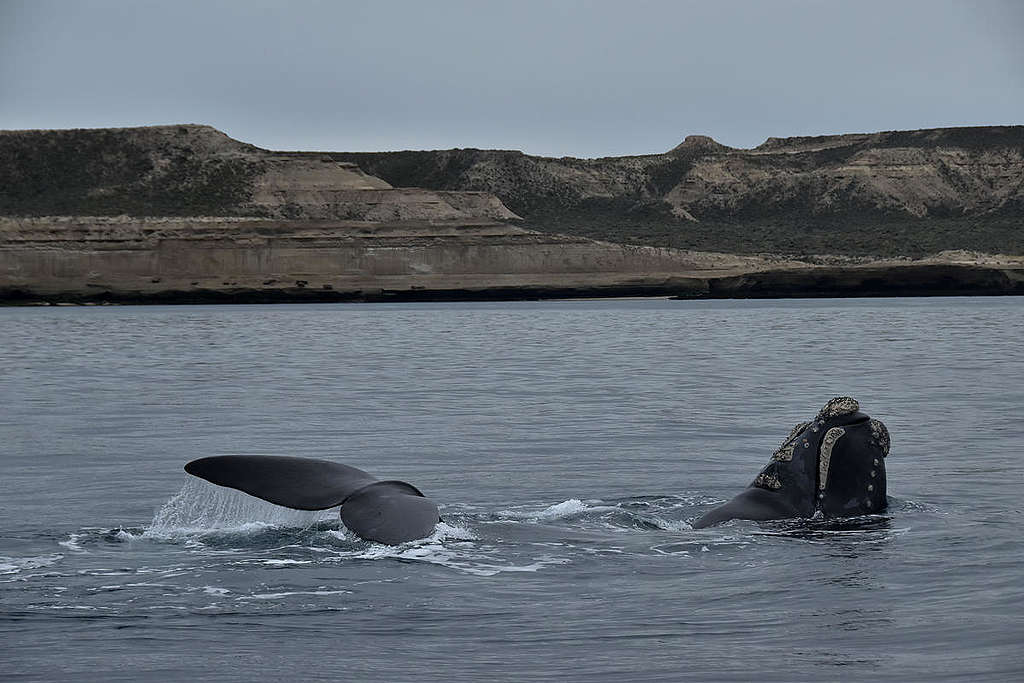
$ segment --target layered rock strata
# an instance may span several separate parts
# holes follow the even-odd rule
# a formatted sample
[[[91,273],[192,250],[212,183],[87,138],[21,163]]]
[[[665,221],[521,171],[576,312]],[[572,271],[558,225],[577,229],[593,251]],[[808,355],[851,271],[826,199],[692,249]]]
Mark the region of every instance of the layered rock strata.
[[[700,276],[738,274],[767,266],[762,259],[610,244],[578,238],[543,234],[488,220],[443,222],[287,221],[264,219],[194,219],[72,218],[0,219],[0,299],[9,301],[108,301],[112,302],[181,301],[380,300],[390,298],[489,298],[496,295],[514,297],[630,293],[683,293],[707,289]]]
[[[1021,127],[770,140],[756,150],[733,150],[704,137],[691,137],[665,155],[594,160],[546,159],[517,153],[468,150],[353,155],[267,151],[237,141],[209,127],[189,125],[131,129],[0,132],[0,220],[0,303],[33,303],[312,301],[522,298],[564,296],[665,295],[692,297],[816,296],[1022,293],[1023,249],[1017,249],[1021,178]],[[962,252],[910,260],[915,251],[879,223],[802,227],[798,216],[903,216],[927,226],[933,243],[944,249],[972,246],[958,223],[938,223],[941,206],[980,222],[978,232],[1008,257]],[[585,236],[625,228],[653,230],[660,240],[624,240],[673,244],[693,225],[725,243],[737,234],[769,251],[778,230],[805,247],[823,239],[834,249],[779,256],[730,254],[598,241]],[[743,222],[745,214],[791,216],[773,229]],[[563,221],[574,235],[552,234]],[[730,220],[707,232],[715,215]],[[530,229],[547,215],[546,231]]]
[[[1007,257],[1000,261],[968,254],[945,255],[931,261],[861,262],[833,258],[814,263],[604,243],[583,238],[545,234],[487,220],[443,222],[288,221],[238,218],[62,218],[0,219],[0,303],[148,303],[434,300],[600,296],[674,296],[693,298],[1024,293],[1024,260]]]
[[[990,126],[772,139],[753,149],[732,149],[704,136],[691,136],[665,154],[594,159],[550,158],[526,155],[515,151],[462,149],[454,150],[333,154],[334,159],[352,162],[393,184],[452,190],[480,190],[493,193],[534,228],[613,240],[746,253],[767,251],[794,254],[835,253],[884,256],[920,256],[947,248],[1024,254],[1024,126]]]
[[[268,151],[238,141],[208,126],[183,125],[117,129],[96,129],[45,131],[0,131],[0,215],[17,216],[71,215],[199,216],[236,216],[285,219],[326,219],[367,221],[518,220],[494,195],[481,191],[458,192],[413,188],[396,189],[382,179],[365,173],[354,163],[336,160],[326,154]]]

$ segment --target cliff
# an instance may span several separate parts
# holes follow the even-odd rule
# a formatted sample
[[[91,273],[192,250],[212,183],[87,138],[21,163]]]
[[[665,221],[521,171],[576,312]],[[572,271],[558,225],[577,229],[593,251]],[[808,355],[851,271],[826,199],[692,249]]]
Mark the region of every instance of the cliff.
[[[235,218],[137,218],[113,217],[0,218],[0,302],[241,302],[525,298],[551,296],[682,294],[707,292],[706,278],[748,273],[778,264],[767,259],[603,243],[579,237],[544,234],[489,220],[380,222]]]
[[[1004,253],[1024,254],[1024,126],[954,128],[813,137],[773,138],[751,150],[729,148],[703,136],[691,136],[665,154],[594,159],[546,158],[509,151],[462,149],[438,151],[332,154],[332,158],[352,162],[395,185],[492,192],[535,229],[627,242],[744,253],[770,252],[796,254],[837,253],[884,256],[919,256],[952,248]]]
[[[743,256],[601,242],[579,237],[545,234],[489,220],[387,222],[229,218],[140,218],[120,217],[0,218],[0,303],[175,303],[512,299],[593,296],[674,296],[686,298],[731,298],[811,296],[884,296],[954,294],[1024,294],[1024,258],[946,252],[929,259],[882,261],[831,256],[810,262],[763,256]]]
[[[80,215],[235,216],[290,219],[383,220],[522,219],[529,229],[629,243],[747,254],[770,252],[803,256],[823,253],[916,257],[949,249],[1024,254],[1024,126],[974,127],[772,139],[751,150],[729,148],[705,136],[691,136],[665,154],[594,159],[545,158],[514,151],[463,149],[414,152],[346,153],[273,152],[239,142],[208,126],[183,125],[122,129],[0,132],[0,216]]]
[[[526,298],[558,296],[672,295],[686,297],[826,296],[1024,293],[1024,252],[1020,229],[1024,174],[1021,127],[922,131],[770,140],[754,150],[732,150],[707,137],[691,136],[666,154],[589,160],[533,157],[510,151],[463,150],[348,154],[268,151],[237,141],[207,126],[183,125],[122,129],[0,132],[0,303],[235,302]]]
[[[208,126],[184,125],[115,129],[0,131],[0,215],[17,216],[73,215],[198,216],[238,216],[287,219],[398,220],[518,219],[496,198],[484,192],[440,192],[414,188],[396,189],[386,182],[363,172],[357,165],[314,153],[273,152],[240,142]]]

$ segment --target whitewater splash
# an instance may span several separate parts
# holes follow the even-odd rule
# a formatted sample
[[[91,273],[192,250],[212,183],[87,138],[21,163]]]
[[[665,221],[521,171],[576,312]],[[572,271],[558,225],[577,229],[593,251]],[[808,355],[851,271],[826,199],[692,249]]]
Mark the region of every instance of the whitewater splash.
[[[230,548],[233,553],[251,553],[253,557],[233,560],[247,565],[279,568],[358,560],[393,560],[441,565],[462,572],[482,576],[490,576],[505,572],[535,572],[547,566],[567,563],[567,559],[554,557],[545,552],[528,558],[506,558],[500,547],[481,542],[476,533],[456,519],[449,518],[439,523],[429,537],[393,546],[377,544],[356,537],[341,524],[337,508],[320,511],[302,511],[281,507],[231,489],[216,486],[200,480],[190,480],[156,512],[151,523],[143,529],[107,533],[106,539],[122,541],[148,540],[180,544],[194,552],[202,553]],[[80,538],[69,539],[77,545]]]
[[[673,531],[687,531],[693,529],[686,520],[674,520],[661,516],[677,508],[689,507],[693,504],[691,498],[679,497],[662,501],[660,507],[653,507],[644,502],[631,499],[617,502],[589,501],[585,502],[574,498],[550,505],[540,510],[515,508],[505,510],[500,513],[499,519],[542,524],[556,522],[566,522],[597,523],[606,528],[620,530],[643,528]]]
[[[580,542],[551,541],[546,535],[530,545],[530,552],[510,554],[502,535],[517,535],[535,525],[577,529],[582,531],[611,530],[618,534],[651,531],[690,531],[686,518],[697,501],[689,496],[652,496],[608,501],[571,498],[554,504],[517,506],[497,512],[453,507],[430,536],[391,547],[362,540],[343,527],[336,508],[319,511],[299,511],[275,505],[241,492],[192,478],[156,512],[148,527],[75,534],[61,545],[73,552],[86,552],[86,547],[99,543],[147,541],[177,545],[189,553],[218,553],[231,555],[232,566],[256,566],[277,569],[321,566],[326,563],[378,560],[435,564],[473,575],[490,576],[506,572],[534,572],[553,566],[572,563],[569,555]],[[482,537],[474,529],[483,523],[490,532]],[[600,546],[593,553],[621,552]],[[495,523],[512,523],[512,528],[491,527]],[[491,540],[493,528],[499,537]]]
[[[197,479],[191,479],[184,484],[181,490],[159,509],[142,536],[152,538],[171,538],[183,535],[215,531],[242,531],[270,527],[284,527],[307,528],[323,521],[338,520],[337,508],[315,511],[294,510],[267,502],[232,489],[216,486]]]

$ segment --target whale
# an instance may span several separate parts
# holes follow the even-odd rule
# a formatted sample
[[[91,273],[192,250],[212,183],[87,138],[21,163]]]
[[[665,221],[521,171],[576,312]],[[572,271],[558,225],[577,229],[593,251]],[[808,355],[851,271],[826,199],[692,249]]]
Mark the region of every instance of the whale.
[[[812,420],[797,424],[748,487],[730,500],[704,514],[692,523],[696,530],[735,519],[760,520],[827,517],[852,517],[881,512],[887,507],[885,461],[891,444],[885,424],[861,412],[859,402],[851,397],[843,396],[831,398]],[[437,505],[409,482],[379,479],[358,468],[328,460],[283,456],[227,455],[200,458],[185,464],[185,472],[217,485],[232,488],[281,506],[301,510],[323,510],[339,506],[342,524],[362,539],[392,546],[430,536],[441,519]]]
[[[363,539],[389,545],[396,545],[430,536],[440,520],[438,506],[411,483],[395,480],[381,480],[358,468],[326,460],[285,456],[226,455],[200,458],[187,463],[184,468],[187,473],[220,486],[236,489],[274,504],[297,510],[322,510],[340,506],[340,518],[345,527]]]
[[[884,423],[861,412],[858,400],[848,396],[837,396],[828,401],[813,419],[796,425],[747,488],[727,502],[705,513],[693,523],[693,529],[701,529],[735,519],[752,520],[771,520],[795,518],[829,518],[852,517],[882,512],[887,506],[885,460],[890,450],[890,437]]]

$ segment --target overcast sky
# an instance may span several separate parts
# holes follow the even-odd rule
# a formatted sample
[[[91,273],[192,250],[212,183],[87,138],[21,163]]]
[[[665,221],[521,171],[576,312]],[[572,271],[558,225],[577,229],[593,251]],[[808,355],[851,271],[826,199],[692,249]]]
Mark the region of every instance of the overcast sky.
[[[755,147],[767,137],[951,126],[1024,123],[1024,0],[1001,0],[716,1],[432,0],[289,1],[0,0],[0,129],[128,126],[186,122],[211,124],[234,137],[266,148],[345,151],[466,147],[520,149],[533,154],[591,156],[666,152],[689,134],[705,134],[733,147]]]

